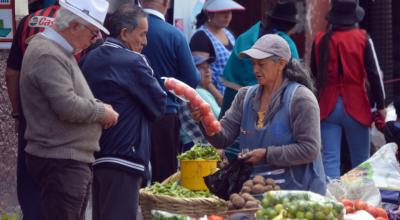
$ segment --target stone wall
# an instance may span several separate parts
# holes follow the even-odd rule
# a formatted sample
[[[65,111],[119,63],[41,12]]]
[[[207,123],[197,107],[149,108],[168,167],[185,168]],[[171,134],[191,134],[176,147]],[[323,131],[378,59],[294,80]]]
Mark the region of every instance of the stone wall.
[[[5,78],[6,60],[8,56],[8,50],[0,50],[0,214],[17,212],[18,208],[18,203],[16,193],[16,178],[17,144],[17,138],[14,127],[14,121],[10,115],[11,113],[11,107],[7,92],[7,88],[5,82]]]

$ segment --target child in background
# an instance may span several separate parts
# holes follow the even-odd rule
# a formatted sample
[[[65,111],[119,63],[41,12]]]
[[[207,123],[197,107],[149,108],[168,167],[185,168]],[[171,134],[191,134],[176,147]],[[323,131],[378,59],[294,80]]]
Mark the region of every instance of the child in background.
[[[214,94],[218,94],[218,90],[216,88],[212,83],[212,73],[209,64],[213,62],[214,59],[203,55],[193,54],[194,62],[199,72],[201,77],[200,82],[196,90],[196,91],[202,99],[210,105],[211,110],[216,118],[218,118],[220,111],[220,106]],[[196,143],[203,145],[210,145],[201,133],[200,129],[197,124],[190,115],[190,111],[186,103],[182,102],[179,108],[179,116],[181,123],[181,127],[180,134],[183,147],[183,151],[187,151]]]

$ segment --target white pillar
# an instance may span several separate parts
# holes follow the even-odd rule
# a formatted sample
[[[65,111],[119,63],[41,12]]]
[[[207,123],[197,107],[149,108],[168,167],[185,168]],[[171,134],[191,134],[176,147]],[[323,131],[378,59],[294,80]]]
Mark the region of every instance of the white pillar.
[[[22,17],[28,14],[28,0],[15,0],[15,13],[16,17]]]

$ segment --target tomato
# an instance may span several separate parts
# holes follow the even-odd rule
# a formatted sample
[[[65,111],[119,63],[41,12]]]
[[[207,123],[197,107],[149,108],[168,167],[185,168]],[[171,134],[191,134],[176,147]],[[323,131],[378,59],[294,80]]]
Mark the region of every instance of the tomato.
[[[361,200],[355,200],[354,202],[354,206],[356,210],[364,210],[366,205],[366,203]]]
[[[342,199],[341,202],[344,206],[349,206],[353,207],[354,205],[353,201],[348,199]]]
[[[365,212],[366,211],[372,215],[373,217],[377,217],[377,213],[376,208],[367,204],[365,208]]]
[[[210,113],[204,116],[202,122],[203,120],[203,123],[205,126],[206,127],[212,126],[211,125],[215,120],[214,116],[212,112],[208,112]]]
[[[204,102],[203,102],[199,107],[203,115],[205,115],[209,114],[211,110],[210,109],[210,105],[208,103]]]
[[[382,217],[388,219],[388,216],[386,211],[382,208],[376,208],[377,216],[378,217]]]
[[[188,88],[184,91],[184,95],[186,99],[190,102],[191,102],[195,99],[197,94],[195,90],[194,89],[189,87],[190,88]]]
[[[379,220],[388,220],[388,218],[381,217],[377,217],[374,219]]]
[[[208,217],[208,220],[224,220],[224,218],[220,216],[214,215],[212,215]]]
[[[353,206],[345,206],[346,214],[353,213],[355,211]]]
[[[197,94],[193,100],[189,100],[191,105],[191,107],[195,108],[199,108],[202,103],[204,102],[202,98],[198,95]]]
[[[179,83],[177,83],[175,87],[174,91],[176,95],[181,96],[184,94],[184,90],[183,86]]]
[[[164,84],[167,90],[174,90],[177,84],[176,80],[169,78],[166,79]]]

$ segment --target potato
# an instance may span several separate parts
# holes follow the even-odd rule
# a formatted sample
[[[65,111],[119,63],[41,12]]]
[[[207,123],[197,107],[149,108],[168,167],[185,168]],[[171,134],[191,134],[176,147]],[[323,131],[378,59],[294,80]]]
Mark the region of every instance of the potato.
[[[241,195],[242,197],[243,198],[247,201],[245,202],[250,201],[255,201],[256,200],[253,196],[248,193],[244,193]]]
[[[268,178],[265,180],[265,184],[268,185],[276,186],[274,185],[276,185],[274,180],[272,178]]]
[[[242,190],[241,188],[241,193],[250,193],[251,191],[251,187],[245,186],[243,186]]]
[[[240,196],[240,195],[236,193],[232,193],[234,194],[231,194],[229,198],[231,199],[229,200],[233,200],[234,197]]]
[[[250,189],[253,185],[253,181],[252,180],[248,180],[244,182],[243,187],[246,186],[250,187]]]
[[[274,189],[274,186],[270,185],[266,185],[265,187],[264,185],[264,192],[266,192],[270,191]]]
[[[260,184],[255,184],[257,185],[254,185],[252,189],[252,193],[254,193],[259,194],[264,192],[264,185]]]
[[[259,206],[260,205],[256,202],[258,201],[247,201],[244,207],[247,208],[258,208]]]
[[[253,178],[253,186],[257,184],[265,185],[265,181],[263,176],[258,176],[260,175],[256,176]]]
[[[234,210],[235,208],[232,202],[230,201],[228,201],[228,210]]]
[[[244,207],[245,203],[245,202],[244,198],[243,198],[239,196],[235,196],[231,201],[233,205],[236,209],[240,209]]]

